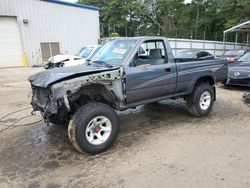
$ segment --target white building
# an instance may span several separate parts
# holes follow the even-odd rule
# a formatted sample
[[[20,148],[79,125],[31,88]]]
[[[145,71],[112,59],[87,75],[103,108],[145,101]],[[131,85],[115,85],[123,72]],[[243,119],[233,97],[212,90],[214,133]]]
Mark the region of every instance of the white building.
[[[40,65],[50,57],[59,53],[65,53],[74,54],[80,47],[87,45],[94,45],[98,43],[99,36],[99,8],[97,7],[70,3],[57,0],[0,0],[0,67],[24,66],[25,53],[30,66],[36,65]]]

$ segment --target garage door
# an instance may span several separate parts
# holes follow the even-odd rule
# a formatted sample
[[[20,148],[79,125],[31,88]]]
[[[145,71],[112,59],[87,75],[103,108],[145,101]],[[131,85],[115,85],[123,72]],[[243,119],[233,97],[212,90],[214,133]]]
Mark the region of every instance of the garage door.
[[[20,33],[18,26],[17,21],[15,17],[8,17],[0,16],[0,67],[8,67],[19,66],[23,66],[22,53],[23,53],[21,40]]]

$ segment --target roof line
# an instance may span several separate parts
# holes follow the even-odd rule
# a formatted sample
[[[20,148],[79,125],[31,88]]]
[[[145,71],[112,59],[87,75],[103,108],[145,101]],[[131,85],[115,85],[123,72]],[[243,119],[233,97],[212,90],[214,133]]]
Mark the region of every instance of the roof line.
[[[81,8],[93,10],[99,11],[100,9],[100,8],[95,6],[89,5],[85,5],[76,3],[72,3],[59,0],[40,0],[43,1],[52,3],[59,4],[69,6]]]
[[[247,22],[244,22],[233,27],[224,31],[223,32],[223,33],[232,32],[237,29],[240,29],[240,27],[246,25],[250,24],[250,21],[245,21]]]

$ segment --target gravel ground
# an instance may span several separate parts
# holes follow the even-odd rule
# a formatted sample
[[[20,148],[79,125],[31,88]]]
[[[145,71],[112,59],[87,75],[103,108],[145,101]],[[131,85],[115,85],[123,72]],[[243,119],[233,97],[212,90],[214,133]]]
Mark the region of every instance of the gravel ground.
[[[18,69],[0,69],[0,117],[7,116],[1,119],[0,126],[0,187],[27,187],[31,188],[42,187],[134,187],[223,187],[250,187],[250,109],[242,101],[242,95],[248,88],[240,88],[217,86],[217,100],[210,115],[204,118],[196,118],[189,115],[185,108],[185,103],[180,100],[176,101],[168,100],[150,105],[140,106],[135,109],[125,111],[119,114],[121,125],[120,134],[114,146],[106,152],[95,156],[78,153],[71,145],[67,136],[67,128],[62,126],[46,126],[38,114],[34,116],[29,116],[31,111],[30,104],[30,87],[26,79],[30,75],[42,69],[20,68]]]

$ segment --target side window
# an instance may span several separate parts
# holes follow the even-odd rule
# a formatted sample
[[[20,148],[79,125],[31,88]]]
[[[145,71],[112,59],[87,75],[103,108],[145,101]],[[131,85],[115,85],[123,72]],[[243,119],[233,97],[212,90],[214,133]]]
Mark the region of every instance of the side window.
[[[201,58],[206,57],[209,55],[207,52],[200,52],[197,54],[197,58]]]
[[[145,41],[141,46],[139,49],[138,53],[135,56],[131,64],[132,67],[140,66],[144,66],[159,65],[163,64],[167,62],[167,59],[164,45],[163,41],[159,40],[154,40],[156,41],[149,40],[151,41]]]

